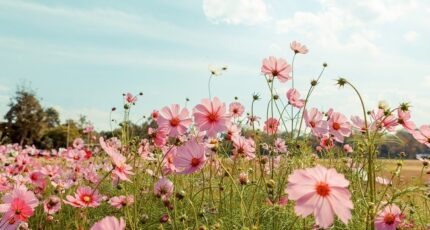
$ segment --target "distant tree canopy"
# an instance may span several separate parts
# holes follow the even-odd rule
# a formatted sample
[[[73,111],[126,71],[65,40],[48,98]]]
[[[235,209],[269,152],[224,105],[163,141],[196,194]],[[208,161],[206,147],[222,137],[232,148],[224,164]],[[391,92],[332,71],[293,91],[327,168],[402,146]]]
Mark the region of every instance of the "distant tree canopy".
[[[26,89],[22,87],[19,87],[16,92],[16,95],[12,99],[9,105],[10,109],[9,110],[4,117],[7,122],[6,127],[6,135],[10,138],[12,142],[17,142],[21,144],[32,144],[40,138],[40,133],[44,125],[46,119],[45,112],[39,102],[36,96],[35,92]]]

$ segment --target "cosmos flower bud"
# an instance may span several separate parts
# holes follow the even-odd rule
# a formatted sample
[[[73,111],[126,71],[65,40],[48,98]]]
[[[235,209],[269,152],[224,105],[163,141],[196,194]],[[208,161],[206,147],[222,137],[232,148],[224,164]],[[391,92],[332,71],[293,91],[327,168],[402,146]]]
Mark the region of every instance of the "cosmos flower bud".
[[[344,78],[339,78],[337,81],[337,85],[339,85],[339,87],[343,87],[347,82],[348,81]]]
[[[327,63],[323,63],[323,66],[324,68],[328,66]]]
[[[403,103],[401,103],[399,107],[403,112],[409,111],[410,106],[411,107],[409,103],[407,102]]]
[[[316,86],[318,82],[316,81],[318,80],[312,80],[311,82],[311,86]]]

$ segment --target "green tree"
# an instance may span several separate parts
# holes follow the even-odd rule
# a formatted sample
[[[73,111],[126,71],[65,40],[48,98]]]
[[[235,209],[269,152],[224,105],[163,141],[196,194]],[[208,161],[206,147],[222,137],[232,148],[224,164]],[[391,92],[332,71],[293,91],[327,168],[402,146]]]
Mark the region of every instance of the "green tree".
[[[6,126],[8,130],[8,134],[11,141],[20,143],[21,145],[26,144],[32,144],[36,141],[39,140],[45,119],[45,112],[40,104],[35,92],[22,86],[17,88],[16,94],[11,100],[9,105],[10,109],[9,110],[4,117],[7,122]]]

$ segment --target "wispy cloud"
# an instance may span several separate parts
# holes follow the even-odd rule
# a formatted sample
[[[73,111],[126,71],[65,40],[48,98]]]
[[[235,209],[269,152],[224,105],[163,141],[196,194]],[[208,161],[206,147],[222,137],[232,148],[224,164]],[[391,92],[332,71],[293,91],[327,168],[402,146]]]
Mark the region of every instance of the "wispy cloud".
[[[237,0],[233,1],[229,0],[203,0],[203,10],[207,18],[211,21],[215,23],[224,23],[238,25],[236,24],[252,25],[256,24],[260,24],[269,20],[266,3],[262,0]]]

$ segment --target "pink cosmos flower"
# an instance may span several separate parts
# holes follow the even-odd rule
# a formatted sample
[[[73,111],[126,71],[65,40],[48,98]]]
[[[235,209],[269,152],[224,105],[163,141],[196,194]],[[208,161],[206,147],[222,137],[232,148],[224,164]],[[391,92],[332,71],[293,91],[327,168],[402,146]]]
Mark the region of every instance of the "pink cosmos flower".
[[[61,201],[59,197],[55,196],[51,196],[46,200],[44,202],[44,212],[50,215],[52,215],[58,212],[61,208]]]
[[[405,129],[409,132],[414,131],[416,128],[415,123],[410,120],[411,118],[410,111],[404,111],[399,108],[397,109],[398,113],[398,118],[397,123],[403,126],[404,130]]]
[[[226,134],[226,140],[230,140],[230,141],[235,137],[240,136],[241,132],[241,128],[237,125],[233,123],[229,123],[228,126]]]
[[[241,103],[237,102],[232,102],[229,106],[229,110],[230,114],[232,117],[237,118],[241,116],[242,116],[242,115],[244,111],[244,107]]]
[[[385,128],[387,131],[391,132],[395,130],[395,127],[399,124],[397,123],[398,119],[396,117],[390,114],[389,115],[385,115],[385,113],[384,109],[379,109],[372,111],[371,116],[373,118],[375,127],[377,129]]]
[[[383,185],[390,185],[392,184],[391,180],[381,177],[377,176],[375,179],[376,182]]]
[[[132,169],[132,167],[130,165],[126,164],[126,159],[122,154],[118,153],[115,153],[111,155],[111,158],[114,166],[113,175],[118,177],[121,181],[122,180],[130,182],[132,181],[128,178],[130,175],[134,175],[135,174],[131,171]]]
[[[79,187],[76,192],[74,196],[68,195],[67,194],[66,199],[68,199],[63,202],[74,207],[81,208],[91,207],[93,208],[98,207],[103,200],[103,197],[99,195],[98,191],[97,190],[93,191],[90,187],[83,186],[85,187]]]
[[[269,118],[265,123],[264,130],[267,134],[272,135],[276,134],[279,126],[279,121],[277,119],[273,118]]]
[[[292,71],[292,67],[284,59],[280,58],[278,59],[272,56],[268,57],[270,58],[265,58],[263,61],[262,65],[261,70],[262,73],[269,77],[269,79],[273,79],[274,77],[278,78],[280,82],[285,82],[292,79],[293,78],[289,75]]]
[[[61,170],[59,166],[55,165],[47,165],[43,167],[42,167],[40,171],[40,172],[46,176],[47,176],[52,180],[59,177],[60,176],[60,172]]]
[[[0,206],[0,213],[4,213],[1,222],[2,224],[6,224],[13,225],[17,222],[21,222],[22,221],[26,222],[34,213],[34,209],[38,206],[38,200],[35,195],[32,191],[28,191],[24,185],[17,187],[9,193],[3,196],[2,201],[4,202]],[[3,225],[7,230],[8,226]]]
[[[426,146],[430,148],[430,127],[427,125],[422,125],[419,130],[415,131],[412,132],[413,137],[419,142],[426,145]]]
[[[153,110],[153,112],[151,114],[151,118],[155,121],[157,121],[159,116],[159,111],[155,110]]]
[[[30,177],[32,183],[36,186],[43,189],[47,186],[46,185],[45,175],[43,174],[39,171],[35,171],[31,173],[30,173],[29,177]]]
[[[174,137],[185,134],[185,133],[192,122],[191,118],[189,118],[189,114],[188,109],[184,108],[181,110],[179,104],[174,104],[169,107],[165,107],[160,111],[160,115],[157,120],[157,122],[159,129],[163,129],[168,135]]]
[[[123,230],[126,228],[126,224],[123,218],[122,217],[118,220],[116,217],[112,216],[108,216],[97,222],[92,226],[90,230]]]
[[[129,195],[129,196],[120,195],[122,196],[116,196],[111,198],[108,202],[109,204],[117,209],[120,209],[126,206],[130,205],[134,203],[134,199],[133,196]]]
[[[88,134],[94,131],[94,126],[90,124],[88,125],[87,125],[83,131],[83,133]]]
[[[308,53],[308,50],[306,46],[296,41],[293,41],[290,45],[291,50],[295,52],[297,55],[297,53],[304,54]]]
[[[327,150],[327,151],[334,147],[334,143],[333,139],[329,136],[323,136],[325,137],[321,138],[320,142],[320,146]]]
[[[283,153],[287,152],[287,147],[285,143],[285,140],[280,138],[277,138],[275,141],[274,148],[275,146],[275,152],[279,153]]]
[[[402,214],[400,209],[397,205],[393,204],[391,204],[386,206],[383,210],[379,211],[375,220],[374,224],[376,229],[379,230],[396,230],[398,225],[401,223],[401,214]]]
[[[254,115],[254,116],[249,115],[247,118],[247,124],[252,125],[255,123],[257,123],[259,126],[260,124],[259,120],[262,118],[259,117]]]
[[[161,150],[163,150],[164,157],[163,164],[163,174],[166,175],[176,172],[176,168],[173,162],[174,156],[176,155],[177,149],[176,147],[165,147]]]
[[[326,121],[322,120],[324,115],[315,108],[312,108],[312,109],[304,111],[304,119],[307,126],[311,128],[313,134],[318,137],[325,135],[328,131],[328,125]]]
[[[177,152],[173,159],[173,163],[180,174],[190,174],[195,172],[203,168],[205,164],[206,159],[205,152],[205,145],[197,143],[198,142],[194,139],[188,141],[182,146],[178,147]]]
[[[367,128],[366,127],[365,121],[358,116],[351,116],[351,118],[352,126],[356,129],[362,133],[365,133]]]
[[[343,143],[344,139],[344,137],[347,137],[351,135],[351,126],[346,117],[342,114],[337,112],[333,112],[330,117],[328,121],[330,134],[333,135],[335,140],[341,143]]]
[[[137,101],[137,97],[130,93],[128,93],[124,95],[124,99],[126,103],[131,104],[135,103]]]
[[[174,186],[172,182],[166,178],[161,178],[154,186],[154,194],[158,197],[162,198],[163,200],[167,200],[172,195],[174,190]]]
[[[353,209],[353,204],[351,200],[351,194],[347,188],[349,184],[349,181],[345,179],[344,175],[340,174],[334,169],[328,169],[319,165],[315,167],[299,170],[295,170],[292,175],[289,176],[288,181],[289,182],[285,191],[288,195],[288,199],[296,201],[295,210],[296,214],[304,218],[313,213],[317,224],[325,229],[329,227],[333,224],[335,213],[343,223],[347,224],[351,217],[351,209]]]
[[[76,138],[73,142],[73,147],[77,149],[82,149],[84,146],[84,142],[82,138]]]
[[[203,99],[201,103],[196,106],[193,111],[194,120],[196,125],[200,131],[207,131],[207,136],[215,136],[217,133],[222,132],[227,130],[228,122],[230,121],[230,117],[226,111],[226,107],[224,103],[221,103],[219,99],[216,96],[212,101],[208,99]]]
[[[296,89],[292,88],[290,89],[289,89],[287,93],[287,97],[289,101],[289,103],[293,106],[297,108],[302,108],[304,106],[305,102],[305,100],[303,99],[298,99],[300,98],[300,94]]]
[[[252,139],[247,139],[244,137],[240,136],[237,136],[232,139],[234,147],[233,154],[234,158],[241,157],[246,157],[247,159],[251,159],[255,158],[255,149],[254,144]]]
[[[347,153],[352,153],[353,152],[353,148],[348,144],[345,144],[343,147],[344,152]]]

